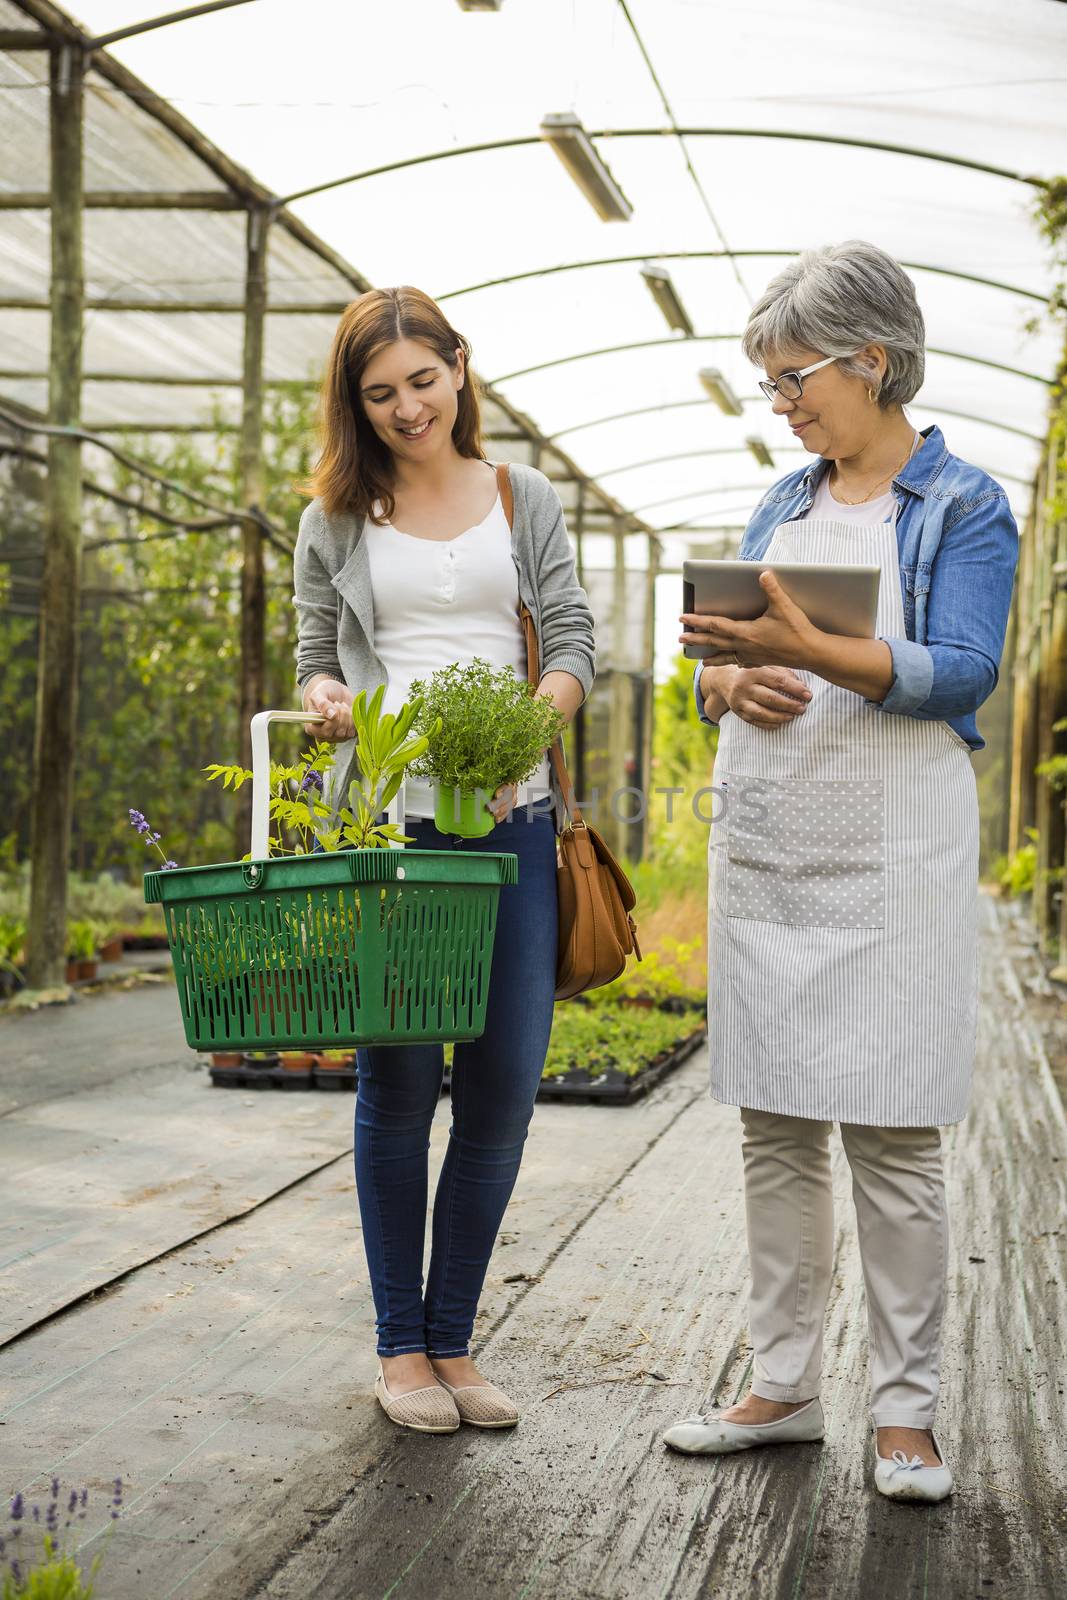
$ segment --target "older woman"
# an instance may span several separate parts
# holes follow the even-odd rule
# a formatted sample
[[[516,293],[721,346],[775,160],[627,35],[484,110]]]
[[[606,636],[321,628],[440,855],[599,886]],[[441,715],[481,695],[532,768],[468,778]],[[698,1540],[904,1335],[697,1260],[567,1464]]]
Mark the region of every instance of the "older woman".
[[[820,631],[765,572],[766,612],[750,624],[686,614],[682,640],[707,647],[694,684],[701,719],[721,726],[714,774],[726,804],[710,843],[709,1030],[714,1098],[740,1107],[750,1265],[753,1384],[741,1404],[673,1426],[665,1441],[678,1451],[715,1454],[823,1436],[819,1368],[834,1241],[829,1136],[836,1120],[850,1169],[867,1302],[876,1489],[890,1498],[933,1502],[950,1494],[953,1476],[935,1437],[948,1229],[938,1125],[960,1122],[968,1109],[975,1039],[978,815],[970,753],[983,747],[974,714],[996,685],[1017,556],[1017,530],[1003,489],[984,472],[952,455],[936,425],[918,433],[903,409],[923,383],[925,329],[912,282],[892,259],[869,243],[853,242],[804,253],[773,280],[749,317],[743,350],[767,374],[760,387],[814,459],[767,492],[747,526],[739,555],[751,561],[866,564],[882,569],[875,638],[845,638]]]

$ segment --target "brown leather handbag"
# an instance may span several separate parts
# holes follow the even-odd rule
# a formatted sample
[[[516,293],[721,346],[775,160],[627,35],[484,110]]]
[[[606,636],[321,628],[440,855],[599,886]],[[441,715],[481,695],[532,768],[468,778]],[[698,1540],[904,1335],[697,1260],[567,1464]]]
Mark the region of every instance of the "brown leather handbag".
[[[632,885],[600,834],[585,822],[575,800],[560,741],[548,753],[569,816],[557,843],[558,949],[555,999],[559,1002],[610,982],[621,974],[631,953],[641,960],[636,927],[631,913],[637,901]],[[538,644],[533,618],[524,603],[520,602],[520,615],[526,647],[528,680],[536,686],[540,679]],[[501,501],[510,527],[513,522],[513,497],[507,465],[496,466]]]

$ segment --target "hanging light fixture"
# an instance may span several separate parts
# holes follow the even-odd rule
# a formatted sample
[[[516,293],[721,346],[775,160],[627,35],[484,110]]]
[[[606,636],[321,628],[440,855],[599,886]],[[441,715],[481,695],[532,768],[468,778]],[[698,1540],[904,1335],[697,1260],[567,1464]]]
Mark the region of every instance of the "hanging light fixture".
[[[582,123],[574,112],[545,115],[540,125],[540,136],[550,144],[570,175],[603,221],[628,221],[632,215],[633,208],[599,155]]]
[[[711,399],[726,415],[740,416],[744,413],[742,406],[725,378],[719,369],[711,368],[702,368],[699,373],[700,381]]]
[[[745,443],[759,465],[770,468],[774,466],[773,458],[769,448],[759,436],[754,435],[746,437]]]
[[[694,331],[691,321],[682,303],[669,273],[665,268],[646,261],[641,268],[641,274],[652,296],[670,327],[683,333],[688,337],[693,337]]]

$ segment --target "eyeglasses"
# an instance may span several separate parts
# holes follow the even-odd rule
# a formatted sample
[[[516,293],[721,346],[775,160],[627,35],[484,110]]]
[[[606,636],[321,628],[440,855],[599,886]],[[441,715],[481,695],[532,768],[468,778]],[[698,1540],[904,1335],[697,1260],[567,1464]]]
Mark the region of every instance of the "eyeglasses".
[[[777,380],[759,380],[758,386],[768,400],[773,401],[776,392],[786,399],[792,401],[800,399],[803,393],[803,379],[807,376],[837,360],[838,356],[830,356],[803,369],[781,373]]]

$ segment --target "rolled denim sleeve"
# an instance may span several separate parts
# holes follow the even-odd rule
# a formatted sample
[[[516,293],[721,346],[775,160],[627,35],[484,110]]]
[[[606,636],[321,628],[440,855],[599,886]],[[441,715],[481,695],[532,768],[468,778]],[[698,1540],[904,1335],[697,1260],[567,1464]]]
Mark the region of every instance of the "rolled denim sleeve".
[[[974,713],[996,688],[1010,610],[1018,553],[1018,529],[1003,491],[999,490],[966,509],[944,535],[930,571],[925,646],[906,639],[885,638],[893,657],[894,679],[884,701],[867,701],[882,711],[935,721]]]

